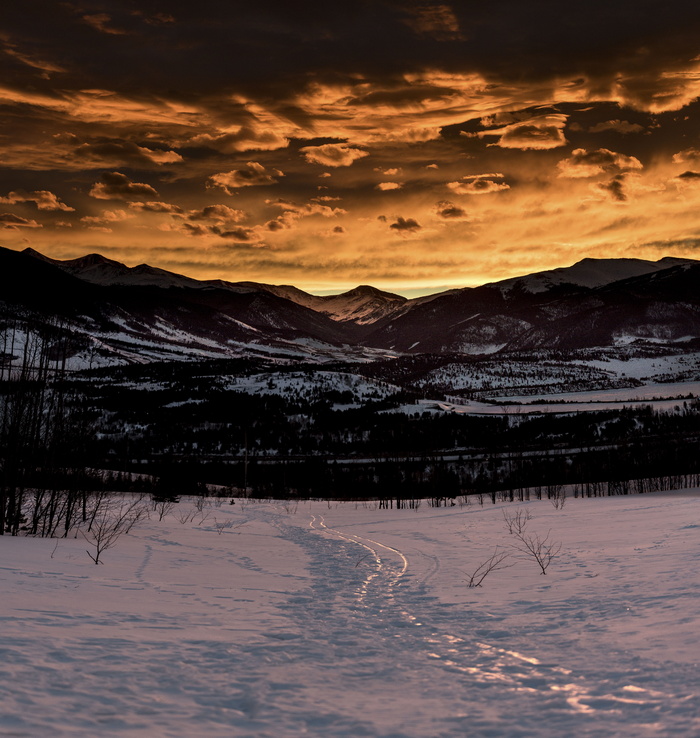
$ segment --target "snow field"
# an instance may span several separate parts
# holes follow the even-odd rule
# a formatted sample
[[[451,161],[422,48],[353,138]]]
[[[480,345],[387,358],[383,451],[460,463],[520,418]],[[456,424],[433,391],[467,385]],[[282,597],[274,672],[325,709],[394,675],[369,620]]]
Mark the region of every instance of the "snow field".
[[[226,737],[371,736],[385,738],[437,736],[697,736],[700,732],[700,627],[700,490],[613,498],[571,499],[558,511],[547,500],[527,502],[432,508],[424,501],[418,510],[379,510],[376,503],[275,502],[212,506],[187,521],[192,502],[184,500],[160,522],[153,516],[104,553],[104,565],[95,566],[85,552],[87,541],[0,537],[0,735]],[[527,531],[549,537],[563,546],[543,577],[535,563],[515,550],[502,512],[528,511]],[[476,590],[467,587],[468,576],[496,547],[511,552],[510,568],[492,572]]]

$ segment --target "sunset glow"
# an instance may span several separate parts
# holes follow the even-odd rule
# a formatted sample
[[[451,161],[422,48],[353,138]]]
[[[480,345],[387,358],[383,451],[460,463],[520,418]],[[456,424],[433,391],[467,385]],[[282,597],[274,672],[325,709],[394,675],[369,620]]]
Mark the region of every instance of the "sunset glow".
[[[196,277],[292,284],[310,291],[340,291],[365,283],[406,294],[473,285],[572,263],[584,257],[696,257],[700,235],[700,10],[683,2],[637,3],[596,1],[578,7],[510,0],[487,4],[410,1],[357,3],[277,2],[237,3],[86,0],[73,3],[33,3],[36,12],[10,1],[0,33],[0,172],[0,245],[19,250],[29,246],[60,260],[97,252],[132,266],[143,262]]]

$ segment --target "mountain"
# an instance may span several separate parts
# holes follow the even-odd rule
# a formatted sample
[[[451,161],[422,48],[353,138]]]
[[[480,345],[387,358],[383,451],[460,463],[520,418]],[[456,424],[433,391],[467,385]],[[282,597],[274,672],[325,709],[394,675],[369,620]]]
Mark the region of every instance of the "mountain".
[[[656,262],[633,258],[607,259],[586,258],[569,267],[558,268],[504,280],[491,284],[499,287],[502,292],[521,291],[536,293],[546,292],[562,284],[592,288],[601,287],[610,283],[667,269],[673,266],[694,263],[694,260],[671,257],[665,257]]]
[[[354,340],[343,327],[323,314],[262,289],[231,289],[227,283],[202,282],[148,267],[129,268],[96,255],[60,263],[32,252],[21,253],[0,248],[0,295],[2,315],[15,326],[17,320],[56,327],[70,334],[76,366],[87,362],[97,364],[131,361],[175,360],[226,356],[261,355],[311,360],[379,358],[387,352],[352,346]]]
[[[585,259],[569,267],[547,271],[472,288],[460,289],[411,300],[364,285],[339,295],[315,296],[291,286],[217,280],[197,280],[146,265],[131,267],[95,254],[67,261],[53,260],[27,248],[23,253],[0,248],[0,309],[13,326],[19,322],[59,326],[70,333],[76,367],[81,362],[106,363],[240,356],[272,356],[282,360],[325,361],[343,359],[364,361],[403,353],[480,354],[548,348],[566,351],[598,346],[618,346],[637,341],[673,345],[700,338],[700,261],[667,257],[656,262],[637,259]]]
[[[378,323],[364,340],[367,345],[404,352],[455,353],[475,354],[541,348],[573,349],[594,346],[611,346],[638,340],[669,343],[700,336],[700,321],[696,313],[700,298],[693,279],[700,275],[700,262],[686,259],[665,258],[655,262],[632,259],[616,260],[584,260],[568,267],[436,296],[430,301],[412,304],[401,314]]]
[[[360,286],[343,294],[327,296],[316,296],[289,285],[280,286],[247,281],[229,282],[222,280],[198,280],[144,264],[131,267],[97,254],[92,254],[72,260],[57,260],[47,257],[28,247],[23,253],[56,266],[63,271],[91,283],[105,286],[156,287],[163,289],[174,287],[196,290],[217,290],[239,294],[260,293],[273,295],[327,316],[334,321],[352,324],[365,325],[392,314],[407,301],[404,297],[379,290],[370,286]]]

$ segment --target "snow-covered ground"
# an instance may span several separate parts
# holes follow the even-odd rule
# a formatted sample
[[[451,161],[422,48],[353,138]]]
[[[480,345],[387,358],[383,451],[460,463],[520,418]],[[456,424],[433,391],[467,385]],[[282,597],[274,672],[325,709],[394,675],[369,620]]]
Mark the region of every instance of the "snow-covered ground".
[[[191,505],[185,500],[162,521],[146,520],[104,554],[104,565],[95,566],[85,552],[86,541],[0,537],[0,735],[86,737],[316,737],[579,736],[700,736],[700,490],[640,496],[569,500],[560,511],[546,501],[433,509],[424,502],[418,510],[378,510],[375,504],[253,503],[211,507],[206,518],[180,522]],[[510,514],[524,507],[531,515],[525,529],[562,545],[544,577],[534,562],[514,552],[510,568],[492,572],[478,589],[468,588],[466,579],[498,547],[510,551],[515,539],[504,525],[503,508]]]

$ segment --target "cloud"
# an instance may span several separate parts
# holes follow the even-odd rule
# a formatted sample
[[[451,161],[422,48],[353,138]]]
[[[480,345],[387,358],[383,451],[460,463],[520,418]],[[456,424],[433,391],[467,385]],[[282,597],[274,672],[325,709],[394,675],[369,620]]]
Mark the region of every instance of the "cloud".
[[[644,132],[646,129],[641,125],[631,123],[625,120],[611,120],[599,123],[589,128],[589,132],[595,133],[607,131],[611,131],[623,134],[631,134]]]
[[[305,217],[315,215],[320,215],[327,218],[345,214],[348,212],[342,208],[334,207],[322,204],[317,200],[323,200],[326,198],[314,198],[311,202],[301,205],[291,201],[282,199],[274,200],[265,200],[266,204],[270,206],[275,206],[280,208],[287,213],[292,213],[300,217]]]
[[[210,177],[207,182],[207,187],[211,189],[216,188],[222,189],[226,194],[231,195],[239,188],[251,186],[264,186],[278,183],[277,177],[285,176],[283,172],[273,168],[269,169],[257,162],[252,161],[246,163],[245,168],[216,174]]]
[[[396,222],[393,223],[388,227],[398,233],[410,233],[415,232],[421,228],[420,224],[415,219],[411,218],[406,219],[402,217],[398,217]]]
[[[103,173],[101,177],[101,182],[94,184],[89,193],[92,198],[107,200],[111,199],[126,200],[135,200],[144,197],[158,197],[158,192],[150,185],[131,181],[126,175],[118,172],[113,172],[109,173]]]
[[[5,197],[0,197],[0,203],[11,204],[16,204],[22,202],[34,202],[38,210],[70,212],[76,210],[61,202],[57,196],[51,192],[45,190],[29,192],[21,190],[11,192]]]
[[[560,114],[550,114],[535,117],[498,128],[472,134],[463,134],[469,136],[475,135],[481,138],[495,136],[499,137],[498,143],[494,144],[502,148],[528,150],[546,150],[564,146],[568,143],[563,132],[568,116]]]
[[[510,186],[504,182],[494,181],[503,177],[505,175],[498,173],[492,173],[490,174],[470,175],[463,177],[461,181],[456,181],[447,183],[447,187],[456,194],[461,195],[478,195],[489,194],[510,189]]]
[[[671,160],[675,163],[692,163],[700,160],[700,150],[696,148],[692,147],[683,150],[675,154]]]
[[[17,229],[22,227],[29,228],[42,228],[43,226],[34,220],[30,220],[11,213],[0,213],[0,225],[7,229]]]
[[[386,191],[397,190],[402,188],[403,184],[395,182],[383,182],[376,185],[375,189],[382,191]]]
[[[160,150],[143,147],[128,141],[111,140],[94,143],[84,143],[77,147],[72,154],[88,164],[94,164],[98,166],[115,166],[126,165],[136,167],[145,167],[150,168],[154,165],[161,166],[167,164],[180,163],[184,161],[182,156],[171,150]]]
[[[452,8],[447,4],[422,3],[409,8],[407,12],[411,15],[403,21],[418,35],[427,36],[439,41],[454,41],[464,39],[459,22]]]
[[[267,205],[281,208],[283,213],[265,224],[265,228],[270,231],[278,231],[292,228],[296,222],[303,218],[319,215],[325,218],[329,218],[347,214],[347,211],[341,208],[328,206],[317,201],[322,198],[316,198],[310,202],[302,205],[284,199],[272,200],[266,200]]]
[[[205,146],[226,154],[256,150],[275,150],[285,148],[289,145],[289,138],[270,128],[262,130],[256,130],[252,127],[242,126],[234,133],[212,134],[207,133],[196,136],[188,142],[190,146]]]
[[[342,167],[349,166],[359,159],[369,156],[369,152],[340,143],[338,144],[326,144],[318,146],[309,146],[301,148],[300,151],[304,156],[307,162],[320,164],[325,166],[336,167]]]
[[[607,182],[596,184],[597,189],[610,195],[612,199],[618,202],[624,202],[628,199],[624,188],[625,180],[625,174],[618,174]]]
[[[85,216],[80,219],[88,229],[106,232],[113,232],[110,226],[118,222],[133,218],[134,214],[128,213],[124,210],[113,210],[115,211],[104,210],[100,216]]]
[[[260,241],[261,240],[257,229],[253,228],[238,227],[233,229],[226,230],[220,229],[215,226],[210,230],[214,233],[222,238],[240,242]]]
[[[203,221],[210,220],[218,222],[226,222],[237,223],[241,222],[247,218],[248,214],[241,210],[231,208],[225,205],[218,204],[207,206],[198,210],[192,210],[187,213],[188,220],[193,221]]]
[[[82,16],[82,20],[88,25],[100,32],[110,35],[123,35],[127,32],[109,25],[112,21],[111,16],[105,13],[97,13],[95,14],[87,14]]]
[[[602,148],[590,152],[582,148],[573,150],[571,157],[560,161],[557,165],[560,177],[571,178],[588,178],[607,173],[618,173],[643,169],[641,162],[636,158]]]
[[[465,220],[469,217],[466,211],[462,208],[449,201],[440,201],[435,206],[434,211],[438,217],[448,220]]]
[[[688,170],[681,174],[677,175],[676,179],[684,180],[689,181],[700,179],[700,173],[693,171]]]
[[[129,203],[129,207],[133,209],[145,212],[150,212],[174,214],[181,214],[185,211],[179,206],[169,203],[154,201],[150,201],[148,202],[133,202]]]

